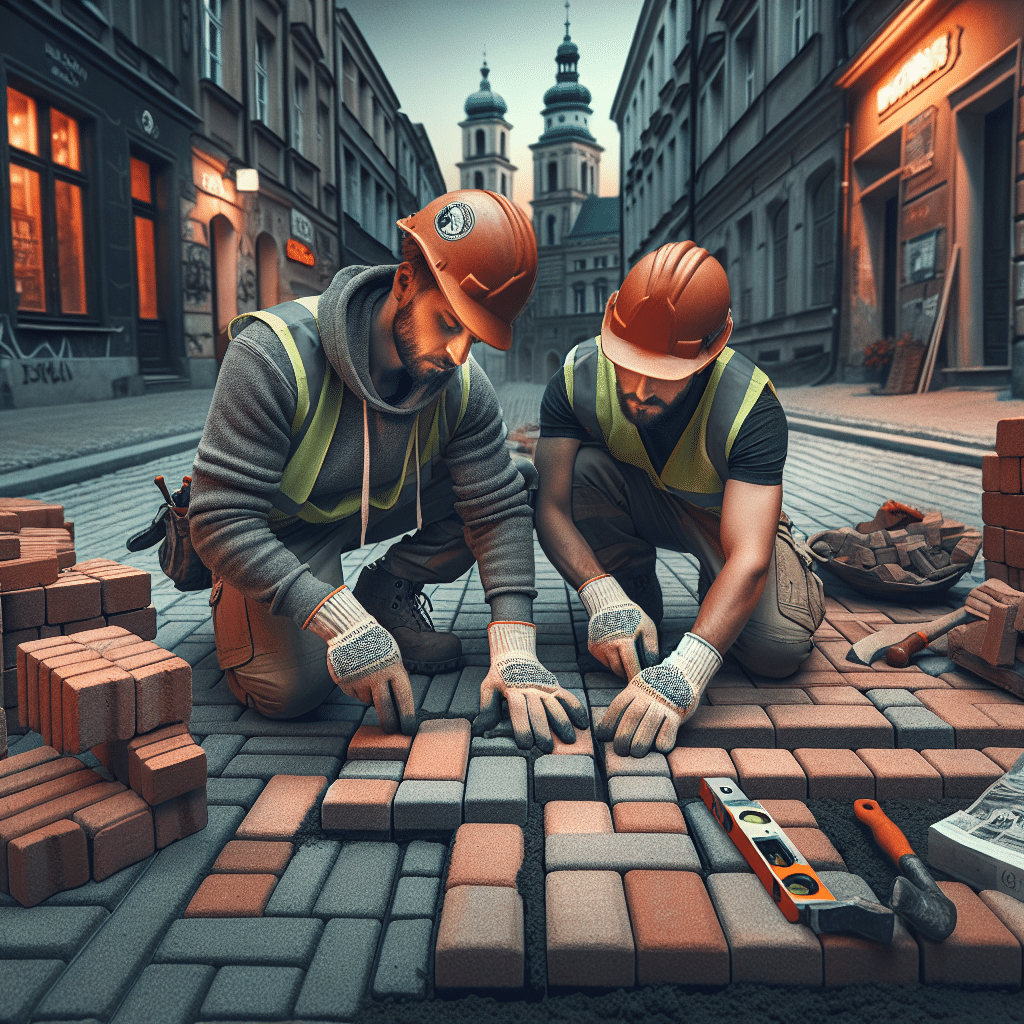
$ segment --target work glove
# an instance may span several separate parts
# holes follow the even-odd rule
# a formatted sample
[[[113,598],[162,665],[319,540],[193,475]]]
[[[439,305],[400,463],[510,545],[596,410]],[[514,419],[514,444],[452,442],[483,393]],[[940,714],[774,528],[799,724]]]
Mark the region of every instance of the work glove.
[[[722,664],[722,657],[712,645],[693,633],[687,633],[673,652],[660,664],[642,670],[613,701],[596,729],[597,741],[604,742],[614,739],[614,752],[621,756],[644,757],[653,748],[666,755],[674,748],[679,727],[698,705],[707,684]]]
[[[513,731],[517,745],[526,750],[535,744],[545,754],[553,751],[552,729],[563,742],[575,742],[574,726],[584,729],[588,724],[588,713],[576,697],[560,686],[555,676],[540,663],[536,655],[536,628],[531,622],[499,621],[490,623],[488,633],[491,661],[490,670],[481,683],[480,700],[481,711],[473,721],[473,735],[481,735],[499,723],[502,697],[507,701]]]
[[[384,732],[414,734],[416,726],[415,708],[409,677],[403,665],[400,651],[393,637],[367,612],[346,587],[342,586],[327,597],[314,611],[303,625],[327,642],[327,664],[331,677],[343,692],[375,707]]]
[[[578,592],[589,616],[588,645],[590,653],[617,675],[630,680],[644,668],[657,662],[659,656],[657,630],[652,620],[637,604],[629,599],[619,584],[612,576],[605,574],[593,578],[582,585]]]

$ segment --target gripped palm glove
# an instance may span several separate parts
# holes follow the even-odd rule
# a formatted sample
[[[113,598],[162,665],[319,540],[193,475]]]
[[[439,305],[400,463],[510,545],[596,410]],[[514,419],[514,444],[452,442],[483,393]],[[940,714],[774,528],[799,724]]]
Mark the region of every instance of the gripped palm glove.
[[[342,691],[376,708],[383,731],[393,733],[400,730],[410,736],[416,728],[415,708],[409,677],[402,663],[401,653],[393,637],[367,612],[346,587],[342,586],[330,594],[315,610],[303,625],[327,642],[327,665],[332,678]]]
[[[561,687],[555,676],[540,663],[536,655],[536,628],[532,623],[499,620],[488,627],[491,667],[481,684],[480,703],[481,710],[473,722],[473,735],[481,735],[499,723],[502,697],[507,701],[513,731],[517,745],[522,749],[529,749],[535,743],[542,752],[549,753],[553,750],[552,728],[562,742],[574,742],[576,737],[573,726],[584,728],[588,723],[588,713],[576,697]]]
[[[686,633],[678,646],[662,663],[642,670],[611,703],[596,731],[596,737],[601,743],[614,739],[614,752],[621,756],[643,757],[653,748],[666,755],[674,748],[679,727],[698,705],[704,689],[722,663],[722,657],[712,645],[694,633]]]
[[[589,652],[617,675],[631,681],[646,665],[654,665],[659,658],[657,630],[652,620],[637,604],[629,599],[617,581],[611,575],[605,574],[593,578],[582,585],[578,592],[589,616],[588,643]],[[637,655],[643,653],[643,662]]]

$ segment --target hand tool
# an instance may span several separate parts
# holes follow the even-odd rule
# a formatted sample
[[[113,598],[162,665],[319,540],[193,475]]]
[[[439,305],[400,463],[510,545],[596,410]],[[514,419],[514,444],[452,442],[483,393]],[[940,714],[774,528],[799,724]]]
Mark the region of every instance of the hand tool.
[[[921,626],[908,634],[908,626],[905,622],[884,627],[853,644],[847,655],[848,661],[868,665],[888,650],[892,655],[891,659],[887,653],[887,662],[894,667],[906,667],[911,656],[954,627],[974,620],[975,616],[964,607]]]
[[[833,895],[761,804],[746,797],[732,778],[703,778],[700,785],[700,798],[714,815],[789,921],[808,925],[816,934],[846,934],[885,944],[892,942],[895,920],[892,909],[862,898],[839,900]]]
[[[889,902],[892,909],[926,938],[935,941],[942,941],[952,933],[956,925],[957,913],[955,904],[941,891],[922,860],[916,855],[900,829],[889,818],[874,800],[861,799],[854,801],[854,811],[857,818],[869,826],[877,843],[903,873],[894,880]]]
[[[170,507],[174,507],[175,503],[167,487],[163,475],[159,475],[154,478],[154,482],[160,491],[165,500],[166,504]]]

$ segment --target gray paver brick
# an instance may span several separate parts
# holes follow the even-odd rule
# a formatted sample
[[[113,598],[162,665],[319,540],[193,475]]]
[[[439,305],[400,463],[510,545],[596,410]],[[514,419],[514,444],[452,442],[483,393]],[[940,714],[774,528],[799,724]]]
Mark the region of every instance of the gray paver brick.
[[[229,704],[201,704],[193,707],[190,724],[193,731],[203,728],[210,729],[218,728],[224,723],[236,721],[244,711],[241,707],[228,705]]]
[[[518,747],[514,740],[507,736],[498,736],[488,737],[481,736],[471,738],[470,757],[494,755],[499,756],[512,756],[527,757],[529,752]]]
[[[330,781],[336,778],[341,766],[340,758],[335,757],[275,754],[238,754],[231,760],[222,773],[225,778],[236,777],[259,778],[267,781],[275,775],[323,776]]]
[[[104,909],[97,907],[56,908],[39,906],[32,908],[14,907],[0,908],[0,947],[4,959],[23,959],[55,957],[68,962],[92,933],[108,915]]]
[[[319,893],[337,858],[341,844],[333,841],[298,847],[294,853],[272,894],[264,912],[265,916],[282,916],[301,917],[311,915]]]
[[[922,702],[910,691],[893,687],[891,688],[879,688],[866,691],[866,697],[881,711],[896,707],[912,707],[916,708],[923,707]]]
[[[440,877],[413,876],[399,878],[391,910],[391,919],[408,918],[433,918],[435,910],[440,882]]]
[[[526,824],[528,808],[528,774],[526,761],[521,757],[486,756],[473,758],[469,761],[462,813],[466,822],[486,822]]]
[[[207,787],[207,799],[208,805],[225,805],[242,807],[247,809],[251,808],[262,791],[265,784],[262,779],[232,778],[208,778]]]
[[[346,738],[335,736],[298,736],[294,737],[262,736],[246,739],[241,750],[241,754],[268,755],[291,755],[322,756],[336,758],[343,758],[347,743]]]
[[[352,842],[344,845],[314,907],[314,914],[325,917],[344,917],[353,918],[370,917],[382,920],[385,914],[398,861],[399,849],[396,844],[383,842]]]
[[[593,800],[597,798],[597,787],[594,760],[587,755],[565,754],[541,755],[534,763],[534,798],[539,804],[553,800]]]
[[[454,693],[447,712],[449,717],[460,717],[472,719],[480,712],[480,685],[489,669],[484,667],[470,666],[462,670],[459,681]]]
[[[897,706],[885,709],[883,713],[893,726],[895,733],[895,746],[899,748],[926,749],[952,749],[956,746],[954,728],[926,707]]]
[[[245,741],[244,737],[219,735],[208,735],[202,744],[207,756],[207,771],[208,777],[220,776],[224,769],[242,746]]]
[[[202,1015],[217,1018],[230,1018],[274,1021],[286,1019],[290,1014],[303,980],[303,971],[296,967],[281,967],[225,966],[218,971],[201,1008]]]
[[[7,958],[0,960],[0,1018],[5,1022],[21,1022],[27,1020],[32,1008],[40,996],[65,967],[64,961],[57,959],[40,959],[34,960]]]
[[[378,966],[373,985],[373,995],[378,998],[389,996],[410,996],[422,998],[426,993],[429,965],[430,943],[433,922],[427,919],[393,921],[389,924],[382,945]]]
[[[709,872],[723,873],[744,872],[753,873],[751,869],[742,855],[725,833],[709,809],[701,801],[693,801],[682,807],[689,834]]]
[[[612,870],[623,872],[635,869],[655,869],[700,871],[700,862],[690,836],[675,834],[605,833],[601,834],[552,834],[545,838],[545,869],[549,872],[559,870]]]
[[[433,677],[422,702],[422,711],[434,714],[442,714],[447,712],[460,678],[461,672],[448,672],[438,674]]]
[[[613,806],[620,802],[675,802],[677,798],[673,783],[670,778],[659,776],[616,776],[608,779],[608,789],[609,803]]]
[[[421,840],[416,840],[408,844],[400,873],[404,876],[416,875],[421,876],[440,876],[443,869],[446,852],[446,848],[443,844],[428,842]]]
[[[47,907],[104,907],[109,910],[113,910],[124,896],[138,877],[145,869],[149,861],[148,857],[147,859],[127,867],[100,882],[90,881],[78,887],[60,892],[48,898],[46,902]]]
[[[235,734],[249,737],[258,736],[291,736],[295,737],[332,735],[350,737],[355,731],[363,715],[363,709],[341,705],[322,705],[307,716],[297,720],[268,719],[251,709],[244,711],[236,721],[218,724],[218,732],[225,734]],[[351,715],[348,719],[340,717],[312,717],[316,714],[338,716],[344,714]]]
[[[392,803],[393,825],[396,833],[405,834],[416,832],[454,831],[462,821],[463,783],[455,781],[436,781],[406,780],[400,784]]]
[[[216,971],[213,966],[194,964],[151,964],[143,970],[113,1018],[112,1024],[189,1024],[196,1019]]]
[[[338,777],[347,779],[351,778],[381,780],[401,782],[404,772],[405,764],[401,761],[383,761],[364,759],[358,759],[345,762]]]
[[[327,922],[320,939],[314,959],[308,970],[294,1010],[295,1015],[300,1018],[324,1018],[332,1020],[345,1020],[355,1015],[369,980],[381,929],[380,921],[370,919],[344,919],[336,918]]]
[[[284,966],[306,967],[312,960],[324,924],[319,919],[291,918],[191,918],[174,920],[154,956],[155,963],[198,963],[215,965]]]

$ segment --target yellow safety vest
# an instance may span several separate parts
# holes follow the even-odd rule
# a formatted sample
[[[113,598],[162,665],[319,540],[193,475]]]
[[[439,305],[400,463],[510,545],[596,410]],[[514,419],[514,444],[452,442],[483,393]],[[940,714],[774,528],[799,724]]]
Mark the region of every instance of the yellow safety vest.
[[[615,365],[603,354],[599,337],[576,346],[565,356],[563,371],[568,400],[580,423],[596,438],[602,439],[613,458],[643,470],[657,489],[668,491],[711,513],[720,516],[725,483],[728,478],[728,457],[739,430],[765,385],[774,389],[768,377],[745,357],[727,346],[717,358],[704,395],[660,475],[656,472],[635,425],[627,419],[617,396]]]
[[[299,396],[291,428],[291,447],[269,518],[270,524],[277,529],[300,519],[312,523],[330,523],[347,517],[360,510],[361,494],[357,488],[331,508],[321,509],[308,500],[318,477],[338,423],[345,389],[344,382],[328,361],[321,345],[317,319],[318,295],[286,302],[268,309],[240,315],[230,322],[227,333],[232,341],[251,319],[258,319],[271,328],[281,342],[291,364]],[[436,399],[418,413],[410,431],[402,471],[392,487],[369,498],[372,508],[391,509],[397,501],[405,483],[417,433],[421,432],[421,417],[429,427],[418,448],[422,483],[430,479],[429,465],[461,423],[468,404],[470,373],[468,360]],[[318,396],[314,408],[309,396]]]

